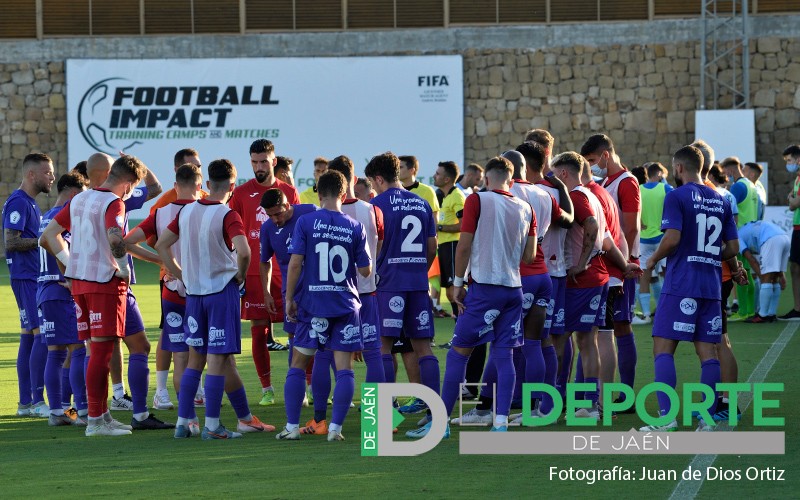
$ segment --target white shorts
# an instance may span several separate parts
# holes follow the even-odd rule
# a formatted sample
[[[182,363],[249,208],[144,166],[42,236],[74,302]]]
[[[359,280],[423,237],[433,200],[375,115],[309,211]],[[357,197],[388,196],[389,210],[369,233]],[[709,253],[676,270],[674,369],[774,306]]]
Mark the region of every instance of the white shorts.
[[[660,243],[646,243],[642,242],[640,245],[640,262],[643,267],[649,259],[653,254],[658,247]],[[666,259],[660,259],[652,271],[652,277],[656,277],[665,269]]]
[[[769,238],[762,246],[760,252],[761,274],[782,272],[786,272],[789,255],[791,245],[789,235],[781,234]]]

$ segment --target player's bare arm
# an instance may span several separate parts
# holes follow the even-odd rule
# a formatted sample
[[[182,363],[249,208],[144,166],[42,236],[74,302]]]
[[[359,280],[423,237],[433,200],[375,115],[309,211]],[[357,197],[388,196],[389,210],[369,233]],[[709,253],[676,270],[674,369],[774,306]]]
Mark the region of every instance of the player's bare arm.
[[[621,215],[623,232],[628,248],[632,248],[635,241],[639,234],[641,229],[640,212],[622,212]],[[637,255],[632,257],[638,257]]]
[[[39,240],[39,245],[49,253],[57,258],[58,265],[63,275],[66,270],[66,265],[69,254],[68,246],[62,235],[65,229],[53,219],[44,230]]]
[[[182,281],[182,270],[168,249],[178,241],[178,235],[168,229],[165,229],[156,243],[155,248],[165,267],[169,274]]]
[[[234,278],[236,279],[237,283],[242,284],[245,280],[246,275],[248,270],[251,258],[251,254],[249,245],[244,235],[237,235],[232,240],[233,246],[237,253],[237,264],[239,269]]]
[[[259,262],[259,272],[262,289],[264,290],[264,301],[266,309],[272,314],[276,314],[275,304],[270,292],[272,271],[272,264],[271,259],[266,262]]]
[[[112,256],[116,259],[118,271],[114,275],[126,281],[130,279],[130,268],[127,261],[127,247],[124,241],[121,227],[112,227],[107,229],[107,239],[111,250]]]
[[[568,276],[577,281],[576,276],[587,269],[592,250],[593,250],[599,228],[597,220],[592,216],[585,218],[582,224],[583,230],[583,238],[581,254],[578,260],[568,271]]]
[[[760,265],[758,261],[749,249],[745,249],[743,253],[744,258],[749,262],[753,273],[757,278],[762,279]]]
[[[611,237],[605,237],[603,244],[603,249],[610,262],[618,268],[622,270],[626,279],[637,276],[641,274],[641,270],[638,265],[628,262],[627,252],[624,252],[616,245]],[[622,246],[626,248],[626,243],[623,237],[621,242]]]
[[[679,244],[681,239],[681,232],[675,229],[667,229],[665,232],[659,245],[655,251],[648,260],[646,264],[646,269],[653,269],[656,264],[662,259],[672,254]],[[738,240],[737,242],[737,251],[738,249]]]
[[[358,273],[365,278],[369,276],[371,272],[372,268],[371,263],[370,265],[363,267],[361,267],[357,268]]]
[[[304,260],[304,256],[300,254],[293,254],[290,259],[287,271],[287,279],[285,300],[286,304],[286,316],[289,321],[296,321],[297,305],[294,300],[294,296],[300,273]]]
[[[474,234],[465,232],[461,235],[456,247],[455,260],[455,279],[453,284],[454,288],[453,295],[455,301],[461,314],[464,310],[463,300],[466,294],[464,286],[464,281],[470,257],[472,245],[474,238]]]
[[[151,169],[147,169],[147,173],[144,179],[145,185],[148,193],[147,197],[147,201],[148,201],[158,196],[162,193],[163,189],[159,181]]]
[[[36,249],[38,245],[38,240],[35,238],[22,238],[22,231],[11,229],[4,229],[6,251],[24,252]]]
[[[560,227],[568,229],[574,224],[574,208],[565,184],[555,176],[548,177],[548,179],[553,186],[558,190],[560,211],[559,218],[554,223]]]
[[[451,224],[446,224],[440,225],[441,229],[439,230],[440,232],[453,233],[459,233],[461,230],[461,221],[457,222],[459,223]]]
[[[534,260],[536,256],[537,252],[537,238],[536,234],[528,236],[526,242],[521,259],[524,264],[531,264]]]
[[[436,256],[437,248],[437,237],[433,236],[428,238],[427,243],[427,251],[426,255],[428,266],[429,270]]]
[[[141,242],[145,241],[145,236],[144,231],[137,227],[127,234],[124,238],[128,253],[139,259],[156,264],[161,265],[162,261],[157,253],[140,246]]]

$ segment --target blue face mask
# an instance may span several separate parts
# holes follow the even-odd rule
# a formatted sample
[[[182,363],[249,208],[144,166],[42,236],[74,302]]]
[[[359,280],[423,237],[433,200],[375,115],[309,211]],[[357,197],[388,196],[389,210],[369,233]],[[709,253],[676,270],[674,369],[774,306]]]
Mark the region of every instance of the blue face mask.
[[[798,163],[787,163],[786,166],[786,170],[791,173],[795,173],[798,169]]]

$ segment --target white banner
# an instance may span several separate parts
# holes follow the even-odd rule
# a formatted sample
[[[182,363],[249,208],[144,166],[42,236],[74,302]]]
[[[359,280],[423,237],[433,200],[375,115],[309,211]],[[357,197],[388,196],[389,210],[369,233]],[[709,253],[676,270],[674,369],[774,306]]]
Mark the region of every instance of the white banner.
[[[462,60],[460,56],[413,56],[401,57],[111,60],[67,60],[68,159],[71,167],[99,150],[117,157],[119,150],[139,157],[156,173],[166,190],[174,183],[173,156],[180,148],[197,148],[204,164],[216,158],[229,158],[237,167],[240,180],[252,179],[248,148],[255,139],[266,138],[276,143],[276,154],[293,158],[297,190],[305,190],[313,181],[313,160],[317,155],[331,159],[343,153],[352,159],[360,176],[368,159],[388,149],[399,155],[412,154],[420,160],[420,180],[429,183],[439,161],[452,160],[463,166],[464,143],[463,132],[464,117]]]
[[[787,235],[791,236],[793,231],[793,221],[794,211],[790,210],[788,206],[765,206],[764,220],[771,222],[779,226],[786,231]]]

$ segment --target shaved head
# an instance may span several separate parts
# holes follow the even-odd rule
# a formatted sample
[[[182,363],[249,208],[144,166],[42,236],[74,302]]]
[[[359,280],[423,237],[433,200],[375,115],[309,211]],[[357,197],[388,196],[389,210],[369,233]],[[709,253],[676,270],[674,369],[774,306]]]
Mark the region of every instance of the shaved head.
[[[104,153],[95,153],[88,158],[87,163],[86,170],[92,187],[97,187],[104,183],[107,178],[114,160],[112,157]]]

